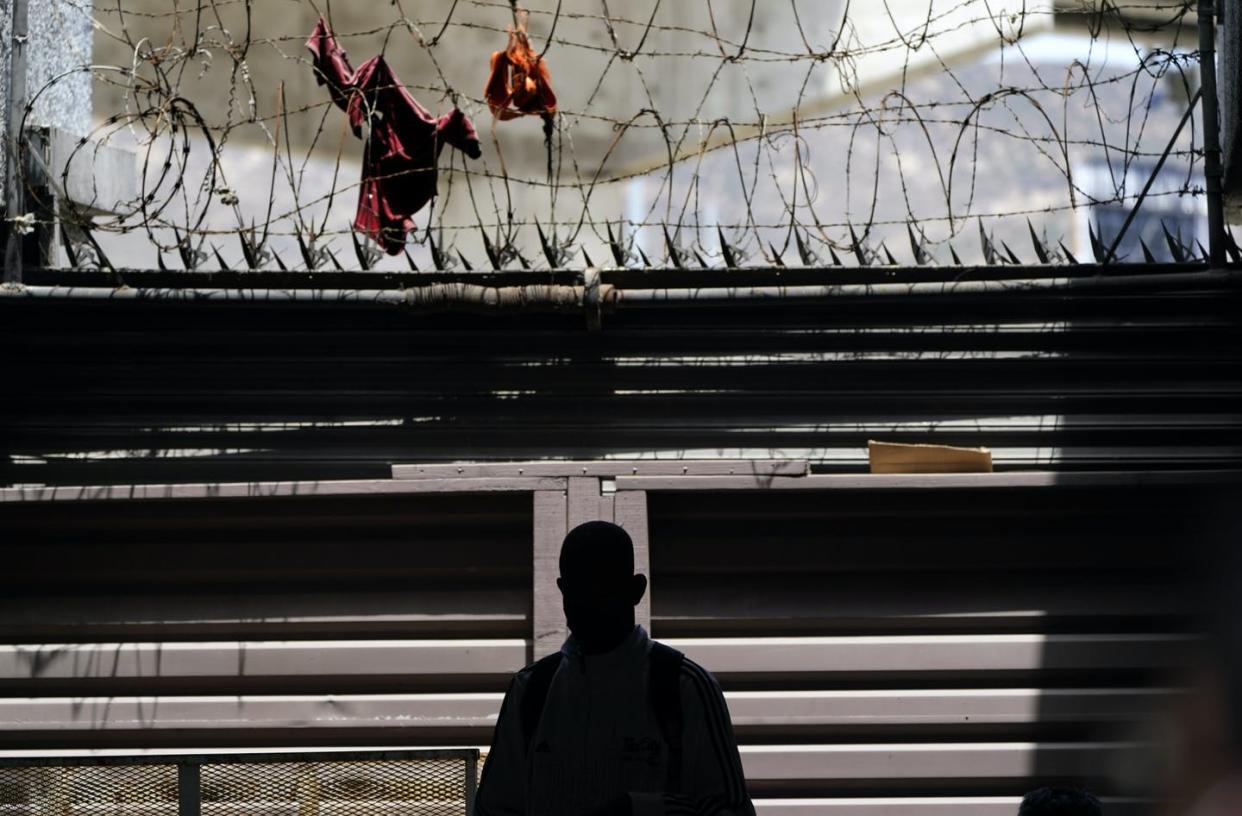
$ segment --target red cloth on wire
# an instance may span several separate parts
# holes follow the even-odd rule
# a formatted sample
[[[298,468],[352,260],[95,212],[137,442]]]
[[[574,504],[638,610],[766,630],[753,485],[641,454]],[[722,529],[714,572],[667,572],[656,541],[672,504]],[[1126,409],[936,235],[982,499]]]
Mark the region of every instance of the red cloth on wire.
[[[494,116],[503,121],[531,114],[547,117],[555,115],[557,108],[557,98],[551,86],[550,73],[546,62],[531,46],[527,32],[527,11],[521,11],[516,16],[515,26],[509,29],[509,40],[505,50],[492,53],[490,74],[483,93]]]
[[[481,154],[477,133],[469,118],[458,108],[437,119],[413,98],[380,54],[355,69],[321,17],[307,42],[319,84],[328,85],[332,101],[347,113],[354,136],[365,139],[361,190],[353,228],[377,241],[388,254],[398,254],[404,249],[407,232],[414,229],[413,216],[435,197],[437,189],[437,159],[445,143],[454,146],[476,160]]]

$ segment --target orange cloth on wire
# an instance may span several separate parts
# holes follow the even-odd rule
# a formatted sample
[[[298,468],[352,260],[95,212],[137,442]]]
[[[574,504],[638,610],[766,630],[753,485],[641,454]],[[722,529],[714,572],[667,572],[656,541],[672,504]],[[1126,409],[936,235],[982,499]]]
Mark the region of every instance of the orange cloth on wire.
[[[503,121],[525,115],[541,115],[550,116],[556,113],[557,99],[552,87],[546,62],[532,49],[526,32],[527,12],[518,13],[515,27],[509,29],[509,41],[506,50],[493,53],[491,60],[491,72],[484,91],[492,114]]]

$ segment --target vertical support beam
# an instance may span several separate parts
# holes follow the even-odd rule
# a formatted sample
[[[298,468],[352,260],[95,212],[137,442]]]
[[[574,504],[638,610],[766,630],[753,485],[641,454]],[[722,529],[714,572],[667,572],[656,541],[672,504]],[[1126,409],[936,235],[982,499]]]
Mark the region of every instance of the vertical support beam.
[[[538,659],[559,649],[568,634],[556,580],[559,576],[559,558],[560,548],[567,531],[567,497],[565,491],[534,491],[533,496],[534,503],[532,643],[531,660]]]
[[[1207,193],[1209,241],[1209,259],[1211,268],[1222,268],[1225,263],[1225,234],[1223,204],[1223,171],[1221,153],[1220,128],[1216,70],[1216,17],[1214,0],[1198,0],[1199,45],[1204,133],[1205,178]]]
[[[178,763],[178,816],[201,816],[201,767],[196,761]]]
[[[599,519],[600,503],[601,497],[599,479],[594,477],[570,477],[568,481],[568,513],[567,526],[569,530],[585,522]]]
[[[478,769],[479,751],[475,749],[469,752],[466,762],[465,773],[465,816],[473,816],[479,776]]]
[[[646,575],[651,581],[646,492],[640,491],[625,491],[609,496],[601,495],[599,478],[593,477],[568,477],[566,491],[535,491],[534,496],[533,630],[531,659],[538,659],[559,649],[568,634],[556,580],[559,575],[559,551],[566,533],[577,525],[594,520],[610,521],[624,528],[633,540],[636,572]],[[649,630],[651,622],[651,591],[650,587],[636,610],[636,621]]]
[[[8,106],[6,113],[6,161],[5,182],[7,238],[4,254],[4,283],[19,283],[22,277],[23,236],[16,231],[14,219],[23,214],[24,200],[21,177],[19,148],[22,122],[27,102],[26,98],[28,23],[28,0],[12,0],[11,36],[7,69],[9,73]]]
[[[650,632],[651,628],[651,599],[652,595],[647,505],[647,494],[643,491],[622,491],[617,493],[614,499],[615,517],[614,521],[628,532],[634,544],[635,568],[636,572],[646,575],[649,583],[647,592],[636,610],[636,621]]]

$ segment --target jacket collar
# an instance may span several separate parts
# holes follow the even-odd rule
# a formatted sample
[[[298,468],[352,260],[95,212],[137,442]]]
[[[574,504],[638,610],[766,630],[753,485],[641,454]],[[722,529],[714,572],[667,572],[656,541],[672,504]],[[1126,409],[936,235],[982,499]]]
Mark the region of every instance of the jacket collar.
[[[580,667],[590,666],[591,670],[610,671],[618,670],[628,665],[641,665],[650,649],[651,639],[642,625],[636,625],[630,635],[618,646],[609,652],[588,656],[584,655],[572,635],[565,642],[561,650],[565,657]]]

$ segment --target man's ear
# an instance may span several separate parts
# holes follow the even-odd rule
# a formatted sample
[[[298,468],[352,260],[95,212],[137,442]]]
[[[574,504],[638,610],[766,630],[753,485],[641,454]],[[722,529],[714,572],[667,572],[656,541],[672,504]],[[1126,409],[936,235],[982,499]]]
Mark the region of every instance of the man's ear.
[[[646,591],[648,583],[646,576],[641,574],[637,574],[632,577],[631,593],[633,605],[637,606],[642,599]]]

